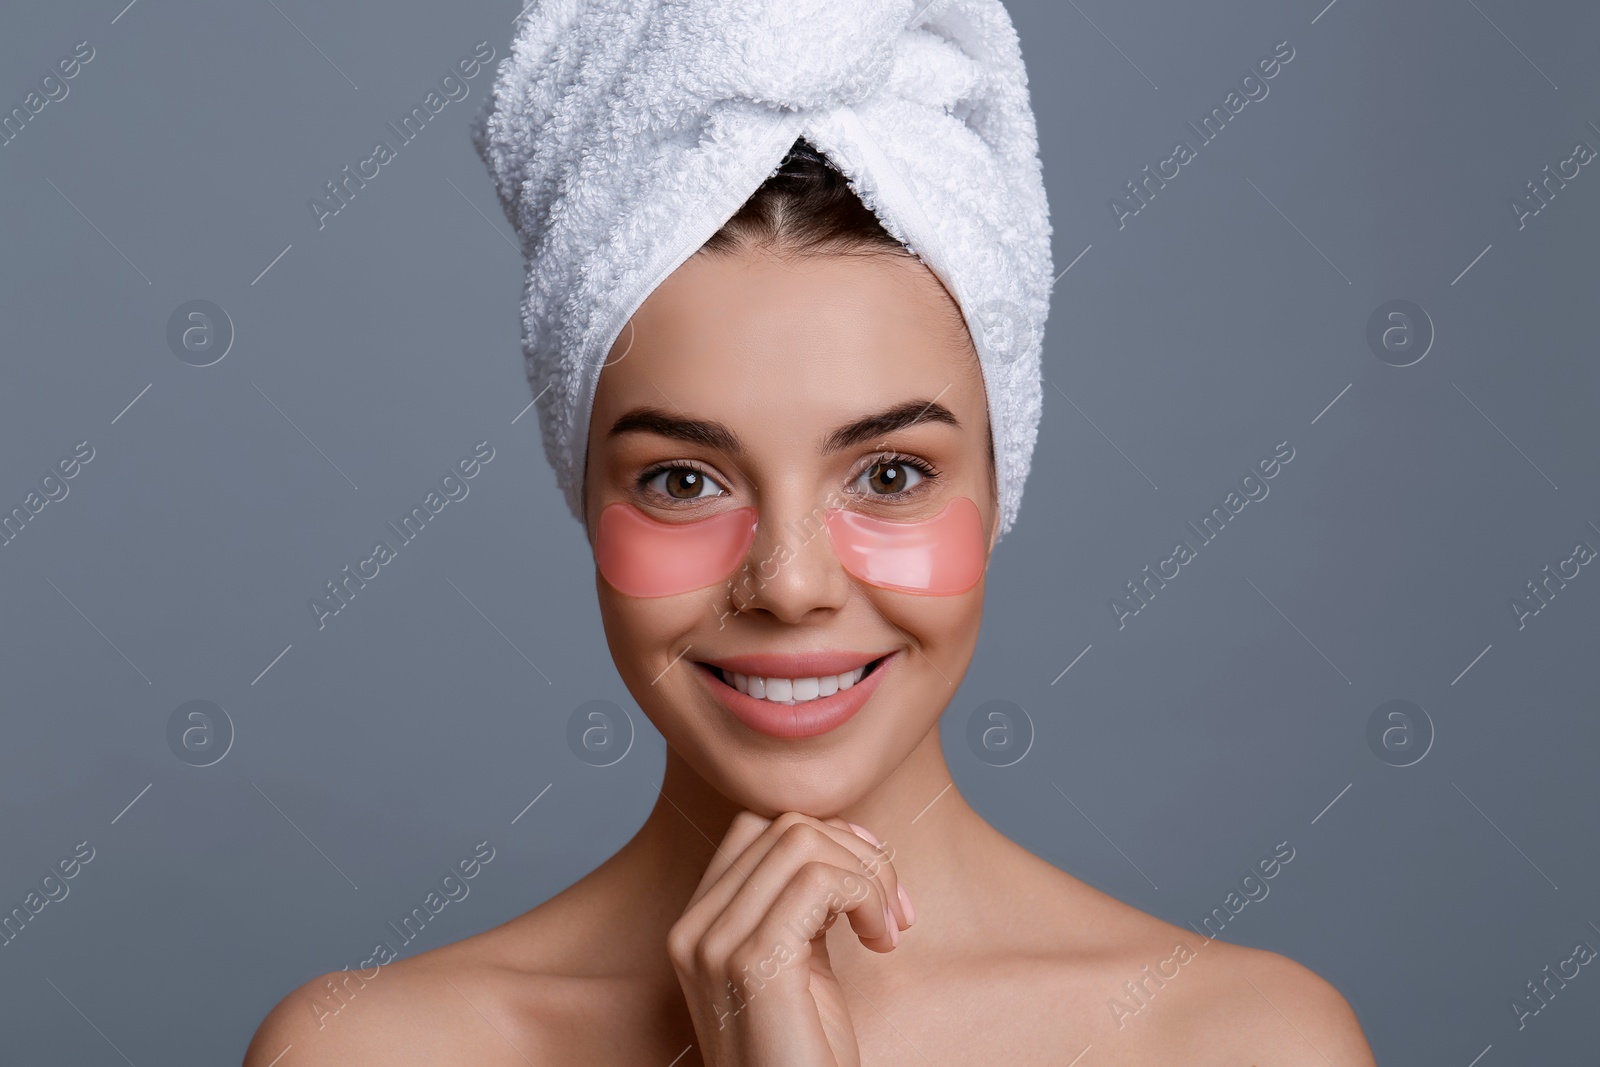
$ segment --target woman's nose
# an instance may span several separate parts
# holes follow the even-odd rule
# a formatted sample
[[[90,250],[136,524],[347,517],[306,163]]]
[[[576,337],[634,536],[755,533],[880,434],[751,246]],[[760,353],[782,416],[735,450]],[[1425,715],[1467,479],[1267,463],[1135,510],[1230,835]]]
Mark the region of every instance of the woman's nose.
[[[810,501],[775,502],[767,499],[761,503],[754,539],[744,565],[732,578],[734,608],[741,612],[763,612],[786,623],[799,623],[815,611],[839,609],[848,599],[851,582],[836,553],[824,521],[826,505]]]

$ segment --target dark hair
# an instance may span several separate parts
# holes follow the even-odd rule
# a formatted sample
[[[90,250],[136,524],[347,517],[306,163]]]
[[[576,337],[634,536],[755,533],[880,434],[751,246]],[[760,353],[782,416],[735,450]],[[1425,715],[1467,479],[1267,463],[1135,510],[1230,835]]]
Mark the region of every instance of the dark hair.
[[[885,229],[875,214],[864,204],[841,173],[813,146],[802,137],[793,144],[780,166],[702,248],[711,252],[731,252],[752,246],[789,254],[832,253],[910,254],[909,250]]]

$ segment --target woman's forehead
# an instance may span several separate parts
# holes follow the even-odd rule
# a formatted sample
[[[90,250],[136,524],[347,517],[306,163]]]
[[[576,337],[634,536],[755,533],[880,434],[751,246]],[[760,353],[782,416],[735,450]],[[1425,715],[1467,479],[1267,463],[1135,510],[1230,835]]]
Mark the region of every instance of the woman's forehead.
[[[772,398],[826,408],[875,405],[904,396],[955,392],[975,384],[976,358],[960,314],[932,272],[911,257],[875,255],[810,256],[788,259],[756,253],[700,255],[691,258],[649,297],[622,334],[600,379],[597,409],[674,399],[674,392],[692,392],[696,402],[748,403],[766,397],[760,408],[770,411]]]

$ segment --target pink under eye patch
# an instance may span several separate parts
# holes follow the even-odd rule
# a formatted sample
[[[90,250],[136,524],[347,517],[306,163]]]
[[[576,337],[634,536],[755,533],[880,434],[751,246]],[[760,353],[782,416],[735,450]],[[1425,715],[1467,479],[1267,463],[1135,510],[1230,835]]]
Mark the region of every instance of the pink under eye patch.
[[[757,509],[745,506],[707,519],[685,523],[668,523],[653,519],[631,504],[614,503],[601,510],[596,540],[596,563],[605,580],[623,594],[644,599],[691,592],[726,580],[747,558],[754,539]],[[965,497],[953,499],[936,517],[916,522],[891,521],[837,508],[826,509],[823,520],[843,569],[860,580],[882,588],[919,595],[955,595],[971,589],[984,573],[986,540],[976,503]]]
[[[922,595],[955,595],[971,589],[984,573],[986,539],[977,505],[967,497],[953,498],[938,515],[920,522],[895,522],[835,508],[825,512],[825,525],[843,567],[856,578],[881,588]]]
[[[645,598],[667,596],[693,591],[725,580],[747,556],[755,534],[756,508],[743,507],[703,520],[685,523],[667,523],[651,518],[631,504],[614,503],[601,510],[596,540],[596,563],[602,575],[618,591],[629,596]]]

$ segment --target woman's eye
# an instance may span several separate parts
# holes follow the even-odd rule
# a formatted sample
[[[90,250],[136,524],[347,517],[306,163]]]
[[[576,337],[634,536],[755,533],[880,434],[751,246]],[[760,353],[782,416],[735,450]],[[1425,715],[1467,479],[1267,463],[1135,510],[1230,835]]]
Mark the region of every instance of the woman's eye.
[[[703,473],[693,468],[683,467],[671,467],[660,471],[648,479],[647,486],[672,499],[687,500],[717,495],[722,487]]]
[[[862,473],[859,480],[864,483],[867,492],[879,495],[890,495],[905,491],[920,483],[924,477],[923,473],[910,464],[903,461],[881,461],[874,464]]]

